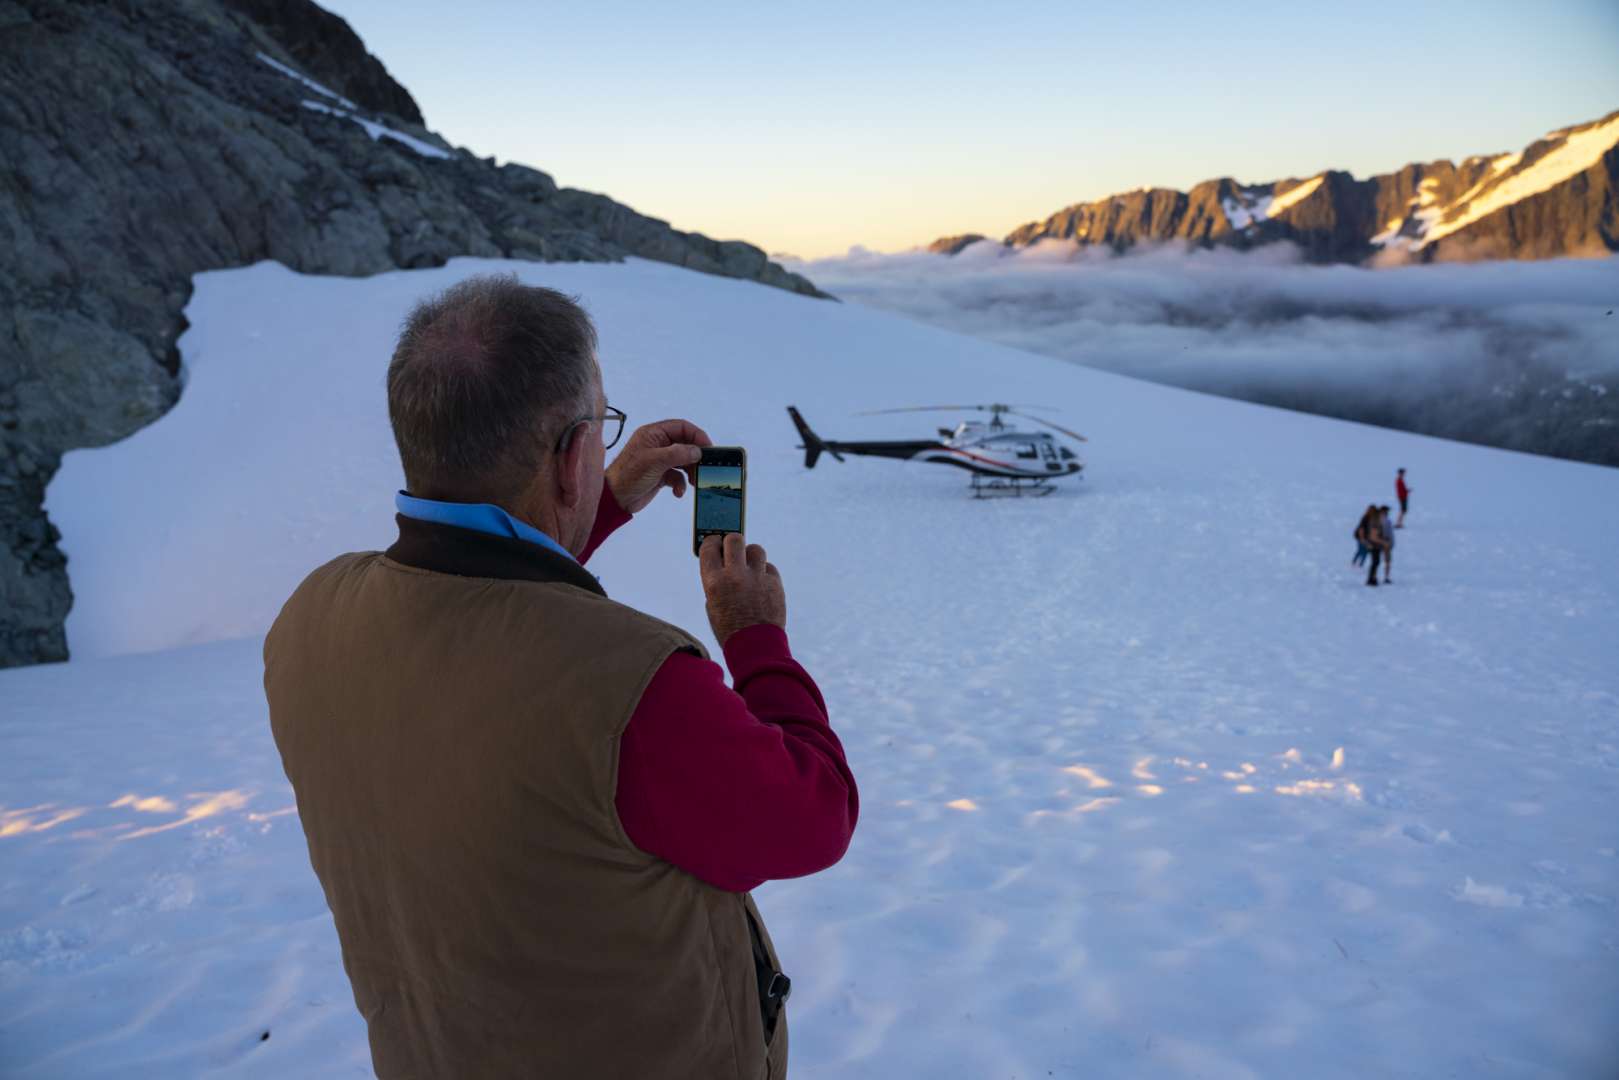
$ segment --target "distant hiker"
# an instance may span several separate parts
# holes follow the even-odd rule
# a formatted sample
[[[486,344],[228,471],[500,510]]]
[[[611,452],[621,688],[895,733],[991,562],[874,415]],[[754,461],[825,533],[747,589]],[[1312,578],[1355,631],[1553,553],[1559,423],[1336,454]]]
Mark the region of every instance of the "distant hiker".
[[[666,486],[680,497],[708,436],[688,420],[665,420],[636,429],[609,468],[604,461],[625,420],[605,399],[592,321],[572,299],[507,277],[474,277],[422,302],[406,318],[387,376],[389,412],[408,490],[397,497],[399,537],[387,551],[345,554],[311,573],[286,603],[265,641],[265,690],[277,742],[380,1077],[660,1077],[751,1080],[787,1075],[786,980],[750,890],[767,880],[811,874],[841,859],[857,822],[858,792],[818,689],[788,649],[784,584],[762,548],[735,534],[705,540],[698,565],[709,619],[737,689],[692,634],[612,600],[581,563]],[[680,535],[669,535],[669,567],[683,566]]]
[[[1352,559],[1351,566],[1356,567],[1363,565],[1371,553],[1372,549],[1365,536],[1365,528],[1367,516],[1375,509],[1375,505],[1369,505],[1355,528],[1353,536],[1357,543],[1357,551]]]
[[[1384,545],[1382,529],[1382,519],[1378,508],[1375,504],[1368,506],[1355,530],[1355,539],[1370,552],[1370,565],[1369,574],[1366,584],[1370,586],[1377,586],[1377,574]]]
[[[1394,527],[1403,529],[1403,521],[1408,508],[1408,502],[1410,490],[1405,480],[1406,469],[1402,467],[1397,470],[1395,486],[1396,494],[1400,509],[1399,517]]]
[[[1384,505],[1379,508],[1380,520],[1379,524],[1384,546],[1382,554],[1383,560],[1384,584],[1391,584],[1392,557],[1395,541],[1395,525],[1391,519],[1391,506]]]

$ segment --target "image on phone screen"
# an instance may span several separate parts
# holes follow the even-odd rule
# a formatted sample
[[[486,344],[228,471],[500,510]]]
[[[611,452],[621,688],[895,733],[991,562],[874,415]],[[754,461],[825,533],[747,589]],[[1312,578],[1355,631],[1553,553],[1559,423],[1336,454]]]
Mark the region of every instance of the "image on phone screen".
[[[694,549],[698,548],[707,535],[744,531],[745,457],[741,448],[706,448],[697,469],[695,488],[696,502],[694,513]]]

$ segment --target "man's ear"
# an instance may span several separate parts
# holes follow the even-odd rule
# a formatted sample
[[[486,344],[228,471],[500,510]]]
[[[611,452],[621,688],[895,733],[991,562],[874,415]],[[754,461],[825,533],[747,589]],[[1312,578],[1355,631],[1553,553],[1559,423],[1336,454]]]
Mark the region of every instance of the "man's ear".
[[[585,460],[584,450],[587,440],[581,437],[572,437],[567,440],[566,447],[557,455],[555,463],[555,476],[556,494],[559,505],[571,509],[577,506],[583,497],[583,487]]]

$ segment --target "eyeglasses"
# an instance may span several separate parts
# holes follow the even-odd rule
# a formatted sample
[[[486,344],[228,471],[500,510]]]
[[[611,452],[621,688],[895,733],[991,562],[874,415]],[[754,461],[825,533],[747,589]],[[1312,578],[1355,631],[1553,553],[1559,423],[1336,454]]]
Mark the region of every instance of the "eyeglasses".
[[[556,449],[557,454],[565,452],[571,440],[573,432],[583,423],[602,423],[603,429],[604,449],[610,449],[618,442],[622,435],[627,417],[624,412],[608,404],[603,415],[580,417],[570,423],[558,443]],[[610,438],[608,423],[613,422]]]

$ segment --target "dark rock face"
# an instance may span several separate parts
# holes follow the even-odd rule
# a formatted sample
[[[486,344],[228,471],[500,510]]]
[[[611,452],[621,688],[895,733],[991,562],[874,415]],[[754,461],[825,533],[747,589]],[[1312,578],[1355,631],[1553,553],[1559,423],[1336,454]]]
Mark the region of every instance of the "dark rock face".
[[[1285,239],[1297,245],[1311,263],[1358,262],[1389,257],[1403,261],[1600,256],[1619,250],[1619,120],[1618,112],[1597,121],[1556,132],[1518,153],[1407,165],[1399,171],[1362,181],[1343,171],[1328,171],[1308,179],[1243,186],[1228,178],[1202,182],[1185,193],[1170,189],[1143,189],[1065,208],[1042,221],[1028,223],[1011,232],[1003,242],[1015,248],[1054,238],[1081,246],[1104,245],[1121,252],[1137,244],[1175,242],[1245,248]],[[1536,168],[1569,152],[1582,139],[1609,147],[1599,160],[1563,179]],[[929,245],[928,250],[952,255],[962,250],[961,237],[945,237]]]
[[[599,195],[560,188],[538,169],[489,162],[450,148],[421,126],[415,104],[340,20],[305,0],[148,0],[136,5],[86,0],[0,0],[0,666],[67,658],[62,623],[71,602],[63,555],[42,509],[44,489],[66,450],[115,442],[162,415],[179,397],[177,339],[194,273],[273,259],[301,272],[352,275],[439,264],[460,255],[552,260],[616,260],[634,255],[822,297],[810,282],[771,263],[757,247],[680,232]],[[365,117],[446,156],[425,156],[395,138],[373,139],[343,105],[256,58],[260,51],[344,97]],[[336,113],[304,106],[313,99]]]
[[[360,38],[343,19],[304,0],[226,0],[224,5],[246,16],[284,49],[298,70],[368,110],[391,115],[419,125],[425,123],[412,96],[388,74],[382,63],[368,52]]]

